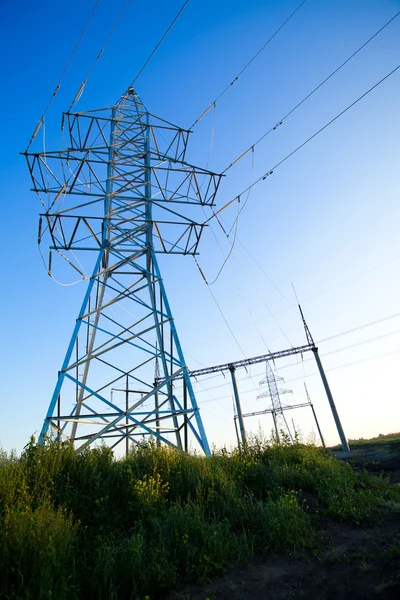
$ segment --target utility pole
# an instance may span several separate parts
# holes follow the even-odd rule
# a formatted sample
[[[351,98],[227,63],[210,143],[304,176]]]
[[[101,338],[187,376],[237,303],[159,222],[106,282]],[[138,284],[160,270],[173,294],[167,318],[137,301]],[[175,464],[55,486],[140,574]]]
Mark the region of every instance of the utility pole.
[[[311,401],[306,384],[304,381],[304,386],[308,402],[312,410],[314,418],[317,428],[321,441],[322,445],[324,448],[326,447],[324,439],[319,424],[314,407]]]
[[[312,346],[312,350],[321,378],[330,406],[341,442],[343,451],[350,453],[350,450],[347,439],[344,433],[336,407],[325,373],[318,353],[318,349],[315,344],[312,336],[304,317],[300,304],[298,306],[307,338],[308,343]]]
[[[241,442],[243,449],[246,449],[247,445],[246,434],[245,430],[243,417],[240,400],[235,373],[235,367],[230,363],[229,368],[231,375],[234,397],[236,408],[237,417],[239,421],[239,425]]]

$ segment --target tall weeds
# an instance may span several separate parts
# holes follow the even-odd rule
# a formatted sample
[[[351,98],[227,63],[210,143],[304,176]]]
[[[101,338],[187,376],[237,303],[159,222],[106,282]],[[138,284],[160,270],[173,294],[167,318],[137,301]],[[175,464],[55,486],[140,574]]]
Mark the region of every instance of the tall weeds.
[[[212,579],[226,571],[232,563],[245,561],[256,551],[275,552],[298,551],[313,544],[313,534],[321,512],[343,520],[360,521],[370,514],[389,492],[385,480],[353,472],[349,465],[337,462],[322,451],[312,446],[295,445],[277,446],[255,440],[245,452],[219,450],[210,458],[183,454],[171,448],[145,444],[135,447],[125,460],[116,460],[109,449],[103,447],[76,454],[69,444],[37,446],[32,438],[21,457],[0,455],[0,596],[7,599],[78,598],[161,598],[179,582]],[[308,507],[305,498],[312,498],[313,508]]]

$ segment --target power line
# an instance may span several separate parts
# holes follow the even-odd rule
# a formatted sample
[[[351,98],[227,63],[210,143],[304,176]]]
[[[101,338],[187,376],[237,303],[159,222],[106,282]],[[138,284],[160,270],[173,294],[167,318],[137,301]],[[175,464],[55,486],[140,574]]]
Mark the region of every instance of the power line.
[[[400,329],[396,331],[372,338],[331,351],[323,354],[326,356],[339,352],[354,348],[354,347],[375,341],[393,335],[400,333]],[[351,366],[371,360],[396,353],[400,351],[400,349],[398,350],[376,355],[363,359],[335,367],[328,368],[326,371],[330,371],[347,367],[347,366]],[[215,385],[208,388],[203,387],[204,391],[212,390],[230,385],[228,381],[221,384]],[[317,371],[316,373],[305,375],[287,380],[286,383],[298,380],[318,374]],[[298,366],[298,363],[291,363],[280,368],[284,369],[295,366]],[[237,379],[238,383],[248,380],[248,376],[243,378]],[[312,361],[312,359],[306,359],[304,362]],[[249,390],[248,392],[254,390]]]
[[[343,285],[346,285],[354,280],[369,274],[383,267],[393,263],[400,260],[400,255],[394,258],[379,264],[372,268],[357,274],[356,274],[349,278],[334,285],[324,289],[301,300],[301,304],[302,304],[316,298],[337,288]],[[297,306],[297,303],[294,303],[274,313],[275,314],[279,314],[289,309]],[[398,313],[386,318],[389,319],[400,316],[400,313]],[[380,320],[363,326],[361,328],[381,322]],[[321,340],[320,343],[326,340]],[[381,320],[387,320],[385,318]]]
[[[317,345],[338,337],[375,325],[400,316],[400,312],[395,314],[367,323],[353,329],[344,331],[340,333],[325,339],[317,341]],[[395,331],[384,334],[346,346],[324,353],[324,356],[326,356],[362,345],[400,333],[400,329]],[[283,369],[295,366],[298,366],[298,363],[291,363],[280,368]],[[204,381],[217,377],[215,376],[202,380]],[[306,359],[302,362],[306,362],[312,359]],[[216,387],[223,387],[221,386],[213,386]]]
[[[363,345],[388,337],[399,334],[400,330],[396,330],[377,336],[364,340],[345,346],[338,349],[323,353],[325,357],[326,356],[337,353],[338,352],[343,351],[354,348],[355,347]]]
[[[246,356],[232,329],[229,324],[223,312],[210,287],[210,286],[207,285],[207,289],[208,289],[215,304],[225,323],[231,335],[239,349],[242,355],[246,358]],[[205,282],[206,282],[204,275],[200,267],[197,262],[196,258],[194,255],[194,259],[198,267],[200,273]]]
[[[269,307],[254,280],[241,258],[237,254],[237,257],[248,278],[252,284],[255,290],[261,301],[267,309],[270,314],[269,316],[271,317],[277,326],[283,336],[287,341],[292,348],[293,345],[277,320],[274,314]]]
[[[277,320],[256,285],[248,270],[239,256],[238,257],[240,263],[246,274],[256,291],[262,302],[265,306],[282,334],[286,339],[291,347],[293,346]],[[232,243],[230,250],[216,276],[212,282],[208,282],[195,256],[194,259],[202,277],[207,286],[209,287],[217,281],[234,248],[234,244],[236,236],[236,230],[235,232],[235,237]],[[213,294],[211,293],[212,297],[225,321],[230,331],[242,353],[245,357],[245,355],[224,316]],[[245,301],[243,295],[242,298],[245,303],[246,307],[249,312],[253,322],[253,324],[256,328],[262,339],[269,353],[269,350],[264,338],[257,327],[256,322]],[[221,253],[224,256],[223,250],[211,225],[211,230]],[[223,227],[217,218],[217,220],[223,230]],[[238,284],[236,283],[237,286],[240,294],[240,291]]]
[[[240,160],[251,150],[253,158],[252,162],[254,166],[254,147],[262,141],[268,134],[277,129],[277,127],[319,89],[376,37],[392,22],[400,15],[399,11],[388,21],[339,66],[292,109],[274,126],[250,146],[223,171],[224,173]],[[368,92],[361,97],[344,111],[338,115],[331,121],[284,159],[277,164],[269,172],[253,183],[251,182],[247,189],[232,200],[238,201],[238,213],[231,228],[227,233],[217,217],[217,221],[228,239],[234,227],[234,237],[228,254],[225,258],[215,278],[212,282],[206,284],[211,285],[216,282],[230,257],[237,237],[237,233],[238,219],[249,198],[247,197],[241,208],[239,208],[240,198],[243,193],[250,192],[253,186],[270,174],[281,164],[317,135],[348,110],[374,88],[371,88]],[[230,205],[231,201],[210,217],[206,223]],[[222,94],[227,90],[231,86],[227,86]],[[220,96],[213,103],[214,107]],[[246,67],[250,65],[255,56],[253,58]],[[204,112],[208,112],[210,107]],[[384,80],[381,80],[377,85]]]
[[[180,9],[159,41],[135,77],[130,87],[133,87],[135,83],[145,69],[156,52],[179,17],[188,3],[189,0],[186,0],[183,4]]]
[[[240,295],[241,295],[244,304],[251,317],[254,326],[261,338],[268,352],[269,350],[266,342],[261,332],[257,326],[256,322],[252,313],[247,303],[234,274],[233,273],[233,277]],[[219,275],[223,267],[220,270],[216,278],[213,282],[209,283],[206,278],[196,259],[195,260],[196,264],[201,275],[203,279],[207,285],[211,285],[215,282]],[[221,253],[223,257],[225,256],[221,246],[212,226],[212,224],[210,227],[212,234]],[[223,264],[224,265],[227,261],[233,249],[233,243],[230,250],[230,251]],[[272,314],[268,306],[267,305],[268,310]],[[230,331],[232,332],[227,322]],[[243,350],[240,351],[244,354]],[[219,309],[221,313],[222,314],[221,310]],[[281,328],[282,333],[284,333],[282,330]]]
[[[379,81],[327,123],[289,154],[255,181],[216,212],[213,211],[213,215],[204,221],[203,225],[207,224],[215,217],[227,238],[235,227],[235,234],[228,254],[225,258],[214,280],[209,284],[203,272],[198,265],[200,271],[205,282],[210,285],[216,282],[232,253],[236,239],[239,218],[249,199],[249,194],[252,188],[258,183],[273,174],[274,170],[287,160],[338,119],[387,79],[399,69],[399,65]],[[236,200],[238,201],[238,210],[237,215],[230,229],[227,233],[219,220],[218,215]],[[240,199],[242,195],[247,193],[247,197],[244,203],[240,207]],[[254,145],[244,152],[239,159],[246,154],[250,148],[253,152],[253,166],[254,164]],[[398,16],[400,10],[380,31]],[[379,32],[372,36],[375,37]]]
[[[235,159],[222,173],[225,173],[247,154],[250,150],[254,151],[254,147],[256,146],[272,132],[276,130],[279,126],[305,102],[340,70],[349,62],[377,36],[392,22],[400,15],[400,10],[352,54],[318,85],[309,93],[272,127],[258,139],[255,143],[250,146]]]
[[[239,78],[243,73],[261,53],[291,19],[301,7],[305,4],[306,0],[303,0],[284,22],[280,26],[274,33],[248,62],[241,70],[238,74],[223,90],[209,106],[202,113],[194,122],[189,129],[192,129],[209,111],[234,84]]]
[[[355,279],[368,275],[376,270],[400,260],[400,256],[396,257],[367,270],[355,275],[348,279],[340,282],[336,284],[305,298],[301,302],[302,304],[341,286],[349,283]],[[297,308],[297,303],[291,304],[284,295],[280,292],[283,297],[287,300],[288,306],[274,312],[273,314],[266,317],[262,317],[259,321],[263,321],[295,307]],[[263,272],[269,282],[279,291],[279,290],[272,280],[268,277],[264,270]],[[380,320],[365,324],[359,328],[361,329],[370,325],[381,322]],[[383,319],[382,320],[390,319],[395,317],[400,316],[400,312]],[[237,241],[244,247],[242,242],[237,237]],[[245,325],[237,330],[240,330],[249,326]],[[320,340],[318,343],[324,342],[326,340]],[[262,271],[261,265],[258,265]],[[350,333],[353,330],[349,330]],[[199,347],[205,344],[201,344]],[[338,334],[339,336],[343,334]]]
[[[115,31],[121,19],[131,0],[126,0],[126,1],[122,9],[118,15],[116,20],[113,25],[106,39],[97,55],[90,68],[86,76],[78,90],[68,110],[69,113],[78,101],[82,95],[85,87],[94,68],[97,63],[101,57],[107,45]]]
[[[227,380],[223,383],[206,388],[205,387],[201,390],[196,392],[197,394],[202,393],[209,390],[213,390],[229,386],[231,389],[231,381]],[[251,391],[259,391],[260,387],[254,384],[254,380],[247,376],[247,377],[236,378],[237,383],[241,383],[245,381],[249,381],[249,378],[252,382],[254,387],[250,390],[244,390],[246,391],[241,390],[241,394],[244,393],[248,393]],[[265,372],[262,372],[257,375],[254,375],[254,377],[258,376],[259,377],[265,377]]]
[[[126,1],[116,20],[111,29],[111,30],[97,56],[91,66],[86,77],[82,83],[72,102],[68,112],[71,111],[74,106],[79,100],[82,95],[88,80],[96,64],[102,55],[117,26],[129,4],[131,0],[126,0]],[[137,74],[130,87],[132,87],[145,69],[156,52],[173,26],[187,4],[189,0],[186,0],[161,38]]]
[[[273,173],[273,171],[301,149],[313,139],[326,129],[349,110],[353,107],[381,84],[392,75],[400,68],[400,64],[375,84],[337,115],[301,144],[294,150],[281,160],[271,169],[266,172],[251,185],[253,187],[262,180],[264,180]],[[239,194],[241,195],[247,192],[249,188],[247,188]],[[241,211],[243,210],[244,206],[243,204]]]
[[[324,357],[340,352],[355,348],[355,347],[363,345],[388,337],[400,334],[400,329],[395,331],[391,332],[365,340],[352,344],[342,347],[336,349],[323,354]],[[281,370],[299,365],[299,363],[295,362],[288,364],[281,367]],[[312,358],[301,361],[304,362],[308,362],[312,361]],[[216,387],[222,387],[221,385]],[[243,380],[247,378],[241,379]]]
[[[215,213],[204,222],[203,225],[207,224],[210,221],[219,213],[239,197],[247,192],[261,181],[266,179],[269,176],[273,174],[275,170],[321,133],[353,107],[386,80],[400,68],[400,64],[396,67],[370,88],[365,92],[327,123],[292,151],[262,175],[252,184],[243,190],[237,195],[221,209]],[[238,218],[248,202],[244,202],[240,209],[239,214],[236,218],[230,230],[231,231],[235,225],[236,220]]]
[[[388,333],[377,336],[358,342],[323,353],[324,357],[343,351],[350,349],[376,341],[390,336],[399,334],[400,330],[396,330]],[[296,366],[299,364],[294,362],[283,366],[280,369],[284,369]],[[313,361],[309,358],[307,359],[303,359],[301,363]],[[342,334],[338,334],[338,336],[333,336],[334,338],[349,332],[343,332]],[[319,341],[318,346],[320,342]]]
[[[287,298],[280,289],[270,277],[262,266],[257,260],[250,252],[246,246],[244,244],[239,238],[237,235],[236,239],[238,243],[242,246],[245,251],[250,257],[256,265],[261,271],[263,273],[267,280],[276,290],[287,303],[290,306],[292,306]]]
[[[371,361],[388,356],[400,353],[400,348],[393,351],[388,352],[374,355],[372,357],[368,357],[357,361],[345,363],[345,364],[325,369],[326,372],[328,372],[341,369]],[[302,379],[302,377],[298,377],[287,380],[287,383]],[[314,376],[320,374],[317,372],[305,376],[307,377],[305,378]]]
[[[305,298],[301,301],[302,304],[311,300],[340,286],[348,283],[354,279],[370,273],[377,269],[392,263],[400,259],[400,257],[395,258],[390,260],[351,278],[345,281],[339,283],[334,286],[325,289],[317,293]],[[365,324],[350,330],[345,331],[325,339],[315,342],[319,344],[354,331],[360,330],[400,316],[400,312]],[[273,317],[292,308],[297,307],[297,303],[293,303],[265,317],[263,317],[258,321],[262,321]],[[199,348],[212,342],[205,342],[195,347],[195,348]],[[244,329],[250,325],[247,324],[237,329],[238,331]],[[218,339],[221,339],[225,336],[222,336]]]
[[[318,344],[323,343],[344,335],[355,332],[374,325],[379,324],[383,322],[400,316],[400,312],[394,314],[365,324],[342,332],[321,340],[317,342]]]
[[[351,282],[354,280],[369,274],[383,267],[393,263],[400,260],[400,256],[396,257],[369,269],[358,274],[354,275],[348,279],[340,282],[313,295],[301,301],[304,302],[317,297],[335,289],[341,286]]]
[[[400,353],[400,348],[396,349],[396,350],[380,354],[372,355],[374,356],[362,359],[358,361],[350,362],[338,366],[325,369],[326,372],[343,369],[351,366],[355,366],[362,363],[371,361],[388,356]],[[285,380],[285,383],[289,383],[295,381],[303,379],[303,376]],[[241,391],[241,395],[243,395],[257,391],[257,389],[253,389],[249,390]],[[233,394],[229,394],[218,398],[220,401],[227,398],[231,398]],[[318,375],[320,373],[316,372],[305,376],[307,378]],[[202,401],[199,401],[199,406],[206,403],[213,401],[211,400],[206,400]],[[238,379],[238,382],[245,380],[243,379]]]
[[[205,280],[207,285],[210,286],[216,283],[220,276],[234,249],[235,242],[237,238],[237,233],[239,221],[236,217],[235,222],[234,235],[232,240],[231,245],[227,254],[224,258],[223,262],[218,271],[216,275],[212,281]],[[237,211],[239,216],[240,208],[240,199],[238,199],[238,206]],[[217,218],[217,221],[221,227],[221,224]],[[223,228],[222,226],[223,231],[225,231]],[[226,236],[229,237],[229,235]],[[221,251],[222,253],[222,248]]]
[[[239,221],[236,217],[236,225],[234,229],[234,234],[228,254],[225,257],[222,249],[217,240],[217,238],[214,232],[213,233],[221,252],[224,257],[224,260],[215,277],[211,282],[205,279],[207,285],[213,285],[217,281],[230,257],[234,248],[237,237],[238,225]],[[250,181],[250,185],[252,184],[254,175],[254,151],[252,154],[251,172]],[[231,231],[227,233],[220,220],[216,216],[218,224],[227,238],[229,238]],[[240,195],[237,199],[237,217],[239,216],[240,208]],[[249,196],[251,192],[251,187],[249,188],[245,202],[249,201]]]
[[[223,319],[230,332],[231,335],[243,356],[246,358],[246,356],[232,329],[227,320],[223,312],[210,287],[208,285],[208,288],[215,304]]]
[[[91,12],[86,22],[74,47],[65,67],[64,68],[53,93],[49,100],[47,105],[32,135],[27,147],[26,152],[28,151],[41,126],[44,122],[45,115],[50,107],[60,88],[63,79],[83,38],[85,33],[94,14],[99,4],[100,0],[96,0]]]
[[[235,283],[236,287],[249,314],[253,324],[262,341],[268,353],[270,351],[266,342],[266,341],[259,328],[252,312],[248,304],[244,295],[241,290],[238,282],[236,277],[234,269],[232,269],[232,276]],[[224,254],[220,244],[211,225],[211,230],[214,237],[216,241],[218,248],[224,257]],[[272,312],[267,305],[267,308],[271,314]],[[209,283],[211,284],[206,283],[210,286],[213,282]],[[229,256],[225,259],[225,263]],[[231,250],[234,248],[232,246]],[[254,285],[252,279],[251,281]],[[257,287],[256,290],[258,292]]]
[[[240,351],[245,359],[247,358],[242,347],[239,342],[226,318],[224,313],[221,308],[215,296],[212,291],[211,286],[206,286],[209,291],[213,300],[229,331],[232,337]],[[254,382],[251,375],[249,375],[250,379]],[[199,269],[201,274],[202,274],[200,267]],[[194,255],[195,261],[196,259]],[[204,275],[203,278],[204,280]]]

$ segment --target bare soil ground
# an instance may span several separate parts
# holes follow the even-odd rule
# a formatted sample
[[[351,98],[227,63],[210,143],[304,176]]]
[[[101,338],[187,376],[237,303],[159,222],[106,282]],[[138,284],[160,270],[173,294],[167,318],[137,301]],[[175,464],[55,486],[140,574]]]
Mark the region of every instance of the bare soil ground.
[[[351,455],[345,459],[356,469],[365,468],[370,472],[376,474],[382,473],[389,478],[391,483],[400,483],[400,438],[399,441],[375,441],[371,443],[362,443],[358,442],[351,447]],[[340,459],[340,451],[336,454]]]
[[[398,600],[400,596],[400,511],[395,508],[384,508],[371,523],[355,526],[327,519],[322,521],[313,550],[305,552],[302,556],[257,556],[248,564],[234,569],[224,577],[210,584],[189,585],[170,595],[168,600],[272,600],[295,599],[320,600],[346,599],[357,600]],[[400,441],[358,444],[354,446],[350,457],[344,457],[337,451],[337,458],[346,460],[356,469],[366,468],[372,472],[389,477],[392,485],[400,485]]]

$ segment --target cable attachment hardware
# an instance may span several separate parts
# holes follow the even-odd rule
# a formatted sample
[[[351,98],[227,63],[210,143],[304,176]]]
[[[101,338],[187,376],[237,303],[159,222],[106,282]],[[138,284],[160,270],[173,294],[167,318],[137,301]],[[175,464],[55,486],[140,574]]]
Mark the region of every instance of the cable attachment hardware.
[[[263,180],[265,180],[268,176],[272,175],[274,171],[272,170],[266,174],[262,179]]]

